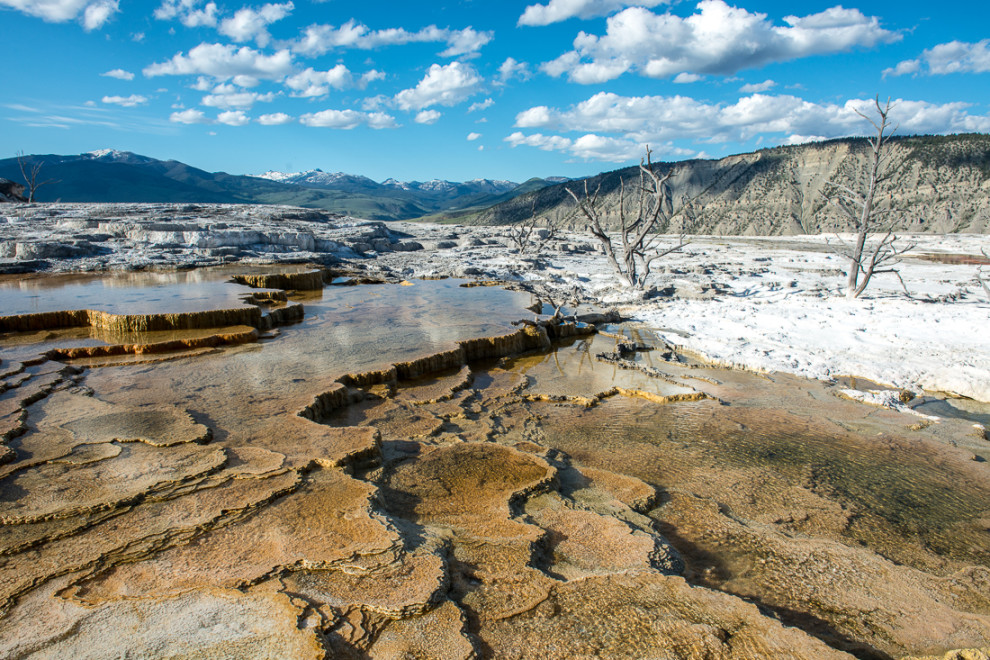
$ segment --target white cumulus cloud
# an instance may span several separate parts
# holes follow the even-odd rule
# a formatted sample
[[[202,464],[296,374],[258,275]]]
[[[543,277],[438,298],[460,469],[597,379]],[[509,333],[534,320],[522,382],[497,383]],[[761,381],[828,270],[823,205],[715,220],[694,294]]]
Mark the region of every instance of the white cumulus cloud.
[[[520,62],[509,56],[499,67],[498,72],[497,84],[504,84],[513,79],[528,80],[531,76],[528,63]]]
[[[129,81],[134,79],[134,74],[128,71],[117,68],[100,74],[101,76],[114,78],[122,80],[127,80]]]
[[[287,78],[284,84],[292,90],[292,95],[299,97],[314,97],[326,95],[331,87],[339,90],[354,85],[353,75],[345,65],[339,64],[326,71],[318,71],[312,68],[308,68]]]
[[[241,110],[231,110],[219,114],[216,120],[220,123],[232,126],[244,126],[250,122],[250,118]]]
[[[444,57],[457,57],[476,53],[485,45],[491,41],[494,35],[491,31],[477,31],[470,27],[459,30],[440,28],[432,25],[415,32],[408,31],[403,28],[392,28],[381,30],[372,30],[364,25],[352,20],[338,27],[332,25],[320,24],[311,25],[304,29],[302,36],[290,44],[293,52],[308,56],[317,56],[334,49],[371,49],[386,46],[419,42],[424,43],[436,42],[445,43],[448,47],[439,54]]]
[[[28,15],[40,18],[48,22],[65,22],[79,18],[80,22],[87,31],[101,28],[119,9],[118,0],[0,0],[0,5],[14,9]]]
[[[191,124],[202,124],[211,123],[211,119],[208,119],[202,111],[195,109],[188,109],[188,110],[173,112],[170,116],[169,120],[174,123]]]
[[[711,104],[683,96],[652,96],[630,97],[601,92],[565,110],[538,105],[517,114],[515,127],[541,131],[528,135],[518,131],[506,139],[514,146],[523,145],[578,154],[578,139],[552,133],[580,133],[616,139],[609,142],[585,136],[580,148],[581,157],[595,158],[594,153],[621,155],[624,143],[633,153],[633,146],[654,145],[685,139],[703,142],[744,142],[759,135],[777,143],[793,143],[797,138],[820,139],[869,134],[872,128],[856,111],[870,115],[873,99],[851,99],[842,104],[813,103],[791,95],[753,94],[730,104]],[[970,114],[967,103],[934,104],[922,101],[898,100],[893,102],[892,118],[899,126],[900,132],[909,134],[971,132],[987,132],[990,128],[990,116]]]
[[[508,136],[505,140],[510,143],[512,147],[521,146],[529,146],[538,148],[547,151],[563,151],[569,148],[574,142],[570,139],[565,137],[552,135],[545,135],[538,133],[527,135],[517,131]]]
[[[219,26],[218,31],[238,42],[254,40],[262,47],[266,46],[271,38],[267,26],[288,16],[295,9],[292,1],[279,4],[274,3],[266,4],[257,9],[249,7],[240,8],[232,17],[224,19]]]
[[[758,93],[768,91],[777,85],[777,83],[770,79],[763,81],[764,82],[743,85],[740,89],[741,92],[747,94]]]
[[[529,135],[516,132],[504,139],[513,147],[522,146],[534,147],[546,151],[555,151],[569,154],[577,159],[588,161],[611,162],[621,163],[641,158],[647,144],[626,138],[619,138],[589,133],[572,140],[564,137],[538,133]],[[658,145],[654,142],[651,146],[656,156],[671,159],[697,156],[697,152],[673,146],[669,143]]]
[[[527,6],[523,13],[518,20],[518,25],[541,26],[566,20],[573,17],[588,18],[607,15],[630,6],[651,7],[661,4],[667,4],[670,0],[551,0],[545,5],[536,4]]]
[[[478,111],[482,111],[494,105],[494,100],[491,98],[487,98],[483,101],[477,102],[470,105],[467,111],[468,113],[472,113]]]
[[[206,95],[202,100],[202,105],[222,109],[249,109],[257,102],[270,102],[274,100],[276,95],[271,92],[265,94],[261,94],[256,92],[238,91],[233,91],[228,89],[224,89],[218,93]]]
[[[163,0],[162,4],[152,13],[157,20],[170,20],[178,18],[183,25],[190,28],[203,26],[208,27],[216,27],[218,8],[215,2],[208,2],[200,9],[201,0]]]
[[[98,2],[94,2],[87,5],[83,13],[83,17],[82,22],[85,29],[90,30],[98,29],[104,25],[115,12],[116,14],[119,10],[118,0],[101,0]]]
[[[895,67],[884,70],[883,74],[897,76],[925,72],[932,75],[941,75],[955,73],[981,73],[990,72],[990,38],[974,43],[954,41],[937,45],[924,51],[919,58],[900,62]]]
[[[320,112],[303,114],[299,120],[305,126],[333,128],[345,130],[350,130],[362,125],[366,125],[374,129],[392,128],[397,126],[394,117],[382,112],[361,112],[350,109],[342,110],[329,109]]]
[[[413,88],[400,91],[394,99],[402,110],[419,110],[434,105],[454,106],[480,91],[483,80],[471,66],[462,62],[453,62],[447,65],[433,64],[423,79]]]
[[[414,120],[416,123],[429,125],[433,124],[441,118],[442,114],[441,112],[434,110],[422,110],[415,116]]]
[[[125,97],[119,96],[104,96],[101,101],[105,104],[113,104],[125,107],[135,107],[147,103],[149,99],[145,96],[136,94]]]
[[[473,141],[477,140],[482,137],[482,134],[475,132],[471,132],[466,137],[467,141]]]
[[[164,75],[190,75],[201,74],[224,80],[239,76],[247,76],[257,79],[278,79],[292,72],[292,54],[287,50],[280,50],[268,56],[247,46],[240,47],[224,44],[214,44],[202,43],[189,51],[188,55],[181,52],[164,62],[154,63],[143,70],[144,75],[150,77]]]
[[[293,117],[287,114],[280,112],[269,114],[263,114],[257,118],[257,122],[263,125],[281,125],[289,123],[293,121]]]
[[[870,47],[899,40],[901,35],[882,28],[877,17],[866,17],[858,10],[837,6],[804,17],[786,16],[783,20],[786,26],[775,25],[766,15],[730,6],[722,0],[700,0],[695,13],[685,18],[670,13],[658,14],[641,7],[632,7],[608,18],[606,34],[599,36],[580,32],[573,42],[574,49],[540,67],[551,76],[567,75],[572,81],[584,84],[601,83],[631,71],[653,78],[668,78],[682,73],[728,75],[741,70],[814,55],[847,51],[856,47]]]

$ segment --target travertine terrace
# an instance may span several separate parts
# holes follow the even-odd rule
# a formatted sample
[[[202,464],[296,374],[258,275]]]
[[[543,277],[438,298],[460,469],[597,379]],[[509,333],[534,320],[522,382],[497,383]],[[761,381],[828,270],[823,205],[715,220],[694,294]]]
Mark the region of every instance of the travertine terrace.
[[[727,272],[758,281],[745,269],[766,263],[763,279],[777,278],[782,259],[817,258],[811,248],[779,256],[780,244],[740,265],[717,265],[721,245],[705,245],[698,260],[711,272],[664,273],[651,299],[622,299],[608,292],[590,244],[573,234],[538,256],[514,253],[498,230],[380,225],[328,218],[296,218],[292,209],[142,208],[143,216],[102,220],[93,209],[54,207],[48,221],[17,229],[24,216],[13,216],[1,238],[18,246],[3,268],[38,271],[202,266],[203,282],[223,281],[244,304],[153,315],[72,309],[2,314],[0,328],[0,653],[3,657],[580,658],[818,658],[985,657],[990,643],[990,452],[978,403],[898,386],[814,380],[750,364],[748,371],[719,366],[691,347],[682,321],[632,322],[665,304],[683,320],[689,306],[734,294]],[[535,313],[531,294],[469,283],[493,279],[523,290],[540,278],[580,303],[561,320]],[[983,309],[964,279],[924,292],[951,315],[952,294],[966,313]],[[44,298],[60,277],[33,272],[6,277]],[[864,404],[870,389],[895,393],[897,409]],[[52,245],[103,245],[62,257]],[[93,282],[118,282],[122,274],[112,270]]]

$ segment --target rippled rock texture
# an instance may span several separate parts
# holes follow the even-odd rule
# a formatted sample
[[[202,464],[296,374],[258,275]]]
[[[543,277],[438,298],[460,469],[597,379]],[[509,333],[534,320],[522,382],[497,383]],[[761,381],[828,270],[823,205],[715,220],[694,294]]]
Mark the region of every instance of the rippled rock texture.
[[[990,491],[986,464],[973,461],[962,423],[909,430],[916,419],[836,397],[825,386],[795,379],[783,382],[679,361],[676,355],[616,349],[625,335],[592,334],[592,327],[535,323],[494,336],[456,340],[437,352],[369,361],[375,367],[338,374],[306,371],[289,361],[330,326],[304,326],[262,345],[231,343],[215,354],[149,364],[120,364],[87,371],[61,362],[101,358],[66,347],[26,361],[0,361],[0,412],[5,452],[0,459],[0,657],[571,658],[887,658],[918,654],[974,659],[990,641]]]

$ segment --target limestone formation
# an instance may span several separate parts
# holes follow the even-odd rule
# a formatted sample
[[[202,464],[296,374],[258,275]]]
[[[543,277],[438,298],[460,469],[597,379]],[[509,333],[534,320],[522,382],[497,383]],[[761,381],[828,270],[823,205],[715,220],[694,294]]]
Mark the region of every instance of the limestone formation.
[[[324,287],[324,274],[321,270],[293,273],[281,273],[259,274],[238,275],[233,278],[236,282],[255,288],[289,290],[318,290]]]
[[[977,658],[990,639],[990,492],[985,464],[973,461],[971,426],[951,419],[911,432],[903,412],[862,407],[818,383],[734,372],[682,359],[672,348],[653,351],[634,330],[535,320],[420,347],[372,344],[378,355],[354,357],[327,335],[382,337],[396,328],[396,305],[420,315],[423,283],[309,294],[321,316],[261,338],[257,325],[198,329],[167,336],[137,332],[124,342],[83,329],[8,335],[0,340],[0,415],[6,452],[0,470],[0,653],[3,657],[580,658],[819,658],[920,656]],[[361,316],[343,292],[387,301]],[[429,308],[426,333],[441,331],[448,320]],[[497,293],[448,285],[457,295]]]
[[[279,657],[318,660],[326,656],[316,628],[306,623],[304,605],[282,594],[245,595],[237,591],[210,589],[183,593],[173,597],[118,601],[91,609],[66,604],[62,606],[62,625],[54,628],[50,625],[37,636],[25,639],[23,635],[12,636],[5,645],[10,657],[33,658],[171,657],[206,658],[231,657],[257,659]]]

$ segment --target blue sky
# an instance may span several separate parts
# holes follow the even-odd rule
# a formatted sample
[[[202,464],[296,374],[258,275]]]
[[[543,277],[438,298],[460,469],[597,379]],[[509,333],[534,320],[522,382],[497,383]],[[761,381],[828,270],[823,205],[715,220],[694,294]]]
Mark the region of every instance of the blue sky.
[[[855,110],[866,108],[876,94],[898,102],[892,114],[902,133],[990,132],[990,10],[984,2],[857,2],[695,1],[545,0],[541,3],[477,0],[347,2],[303,0],[254,4],[236,0],[0,0],[0,27],[10,67],[0,100],[1,158],[17,152],[70,154],[111,147],[234,174],[320,169],[404,180],[494,178],[521,181],[533,176],[580,176],[635,163],[648,143],[659,160],[725,156],[767,146],[867,133]]]

